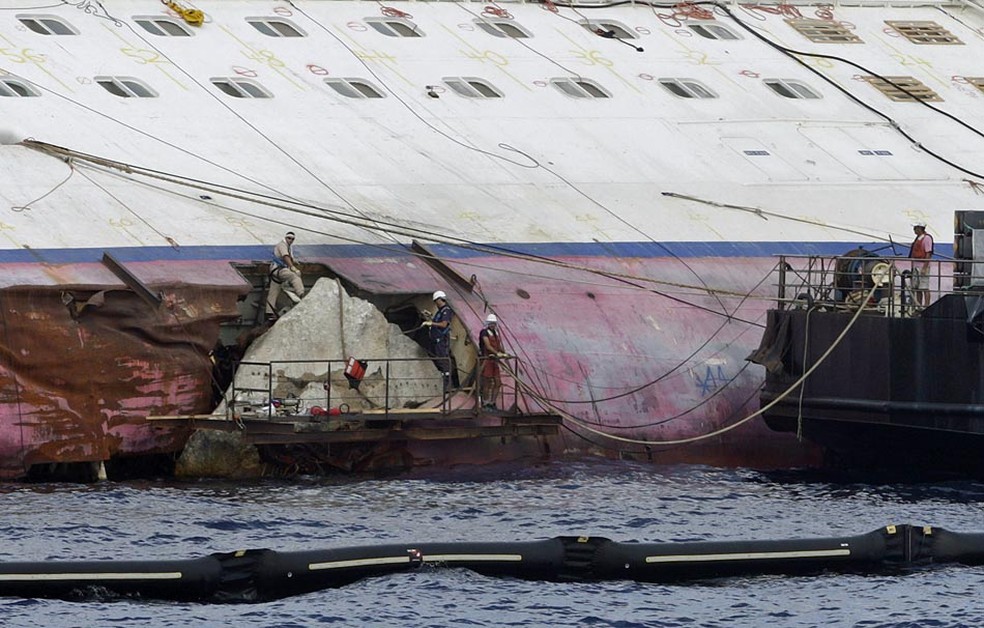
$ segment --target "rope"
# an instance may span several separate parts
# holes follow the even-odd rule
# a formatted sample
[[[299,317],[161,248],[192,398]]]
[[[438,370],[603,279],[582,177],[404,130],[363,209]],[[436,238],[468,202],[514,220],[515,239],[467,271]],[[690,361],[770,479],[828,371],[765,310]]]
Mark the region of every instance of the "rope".
[[[710,336],[687,356],[671,368],[652,380],[619,393],[608,397],[572,400],[548,398],[541,392],[535,391],[539,396],[540,400],[546,403],[559,403],[567,405],[576,404],[593,404],[616,400],[637,393],[662,381],[682,368],[702,350],[706,347],[730,324],[731,320],[727,318]],[[739,310],[747,299],[774,273],[778,266],[777,264],[756,283],[735,308],[735,313]],[[747,364],[737,374],[722,387],[715,391],[714,395],[703,400],[688,412],[704,404],[737,379],[747,366]],[[725,347],[730,346],[729,342]],[[627,427],[622,429],[632,429]]]
[[[381,12],[384,16],[388,17],[392,17],[404,19],[412,19],[412,15],[408,13],[393,7],[386,6],[381,4]]]
[[[484,7],[481,15],[511,20],[513,17],[507,10],[497,6],[489,5]]]
[[[715,19],[712,11],[703,7],[687,2],[678,4],[674,8],[674,17],[686,19],[705,20],[711,20]]]
[[[79,160],[128,174],[134,174],[232,198],[279,209],[306,216],[323,219],[364,229],[417,238],[423,238],[433,242],[457,246],[483,254],[535,262],[550,266],[583,272],[611,279],[633,281],[696,291],[703,294],[745,297],[746,293],[736,291],[662,280],[624,273],[618,273],[560,261],[545,257],[526,254],[491,245],[481,245],[458,237],[436,235],[432,229],[411,227],[372,219],[368,225],[362,217],[299,202],[293,203],[302,207],[316,209],[321,211],[306,211],[284,204],[291,201],[278,200],[274,203],[273,197],[201,181],[92,155],[34,140],[24,140],[20,145],[57,156],[73,156]],[[720,315],[723,313],[664,294],[657,294]],[[384,224],[389,227],[384,229],[380,224]]]
[[[70,180],[75,173],[75,168],[71,158],[65,160],[70,169],[69,174],[60,182],[51,189],[39,197],[34,199],[22,206],[11,206],[10,209],[15,212],[21,212],[31,210],[33,205],[39,202],[53,193]]]
[[[840,343],[855,324],[865,309],[863,305],[872,297],[879,287],[876,283],[865,296],[854,315],[842,331],[828,348],[809,369],[795,382],[768,404],[734,423],[706,434],[687,438],[658,441],[635,439],[617,436],[591,427],[586,423],[567,412],[555,406],[549,406],[566,420],[586,431],[619,442],[644,445],[672,445],[687,444],[697,442],[715,437],[730,431],[763,414],[784,399],[809,378],[812,374],[827,358]]]

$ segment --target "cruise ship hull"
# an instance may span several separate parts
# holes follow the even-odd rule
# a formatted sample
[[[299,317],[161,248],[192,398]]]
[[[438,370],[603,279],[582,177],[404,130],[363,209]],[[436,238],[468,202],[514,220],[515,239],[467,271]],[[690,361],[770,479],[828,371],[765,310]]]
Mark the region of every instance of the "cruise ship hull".
[[[494,312],[520,371],[522,408],[562,415],[565,429],[531,451],[764,467],[815,464],[815,451],[792,436],[770,432],[756,414],[763,370],[745,359],[758,345],[775,292],[775,255],[841,254],[862,244],[882,255],[906,255],[914,220],[937,239],[937,255],[947,255],[954,208],[982,208],[984,135],[979,127],[984,16],[977,2],[881,5],[747,4],[396,2],[388,5],[336,0],[158,2],[154,0],[84,0],[41,8],[30,0],[12,0],[0,13],[0,146],[0,477],[19,477],[42,465],[180,452],[189,430],[150,427],[147,416],[191,416],[213,410],[211,350],[264,318],[256,304],[257,277],[286,231],[293,231],[305,275],[336,278],[350,297],[417,317],[435,289],[447,292],[472,351],[486,313]],[[462,463],[508,456],[507,441],[451,449]],[[422,447],[419,461],[445,459]]]

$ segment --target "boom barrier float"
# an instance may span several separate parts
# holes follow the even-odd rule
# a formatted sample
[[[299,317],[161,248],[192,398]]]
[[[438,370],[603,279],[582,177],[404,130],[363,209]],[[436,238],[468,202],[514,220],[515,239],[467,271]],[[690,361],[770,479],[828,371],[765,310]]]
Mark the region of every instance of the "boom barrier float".
[[[930,564],[955,562],[971,565],[984,564],[984,533],[958,533],[927,526],[891,525],[864,535],[821,539],[666,543],[622,543],[599,537],[559,537],[535,542],[479,542],[396,544],[282,553],[264,549],[220,553],[197,559],[161,561],[0,562],[0,596],[85,599],[123,596],[208,603],[260,602],[349,584],[365,578],[434,567],[464,568],[488,576],[566,582],[625,580],[662,583],[755,574],[804,574],[824,572],[876,573]]]

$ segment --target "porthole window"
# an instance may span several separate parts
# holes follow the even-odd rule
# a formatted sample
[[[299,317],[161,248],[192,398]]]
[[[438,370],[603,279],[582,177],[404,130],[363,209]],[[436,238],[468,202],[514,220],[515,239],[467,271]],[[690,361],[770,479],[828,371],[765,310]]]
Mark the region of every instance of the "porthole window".
[[[493,36],[501,38],[529,38],[533,35],[520,25],[511,20],[503,19],[479,18],[473,22],[483,31]]]
[[[720,24],[707,22],[709,23],[690,23],[686,26],[694,32],[704,38],[718,40],[738,40],[742,38],[739,35],[726,26]]]
[[[611,98],[611,95],[600,85],[589,79],[577,77],[566,77],[560,78],[550,79],[550,84],[569,96],[576,98]]]
[[[625,25],[613,20],[583,20],[580,23],[584,28],[593,33],[601,36],[619,39],[634,39],[639,37]]]
[[[408,20],[400,18],[379,18],[372,17],[365,18],[365,22],[372,28],[381,34],[392,37],[420,37],[424,36],[423,32],[412,22]]]
[[[224,93],[235,98],[271,98],[274,96],[257,82],[250,79],[235,77],[216,77],[209,79],[211,83]]]
[[[354,78],[328,78],[323,81],[337,93],[348,98],[383,98],[384,94],[372,84],[362,79]]]
[[[576,98],[611,98],[610,94],[595,82],[589,79],[574,77],[554,78],[549,83],[567,95]]]
[[[820,99],[821,95],[805,84],[799,81],[790,79],[765,79],[764,82],[772,91],[781,96],[792,99]]]
[[[27,82],[8,76],[0,77],[0,97],[36,97],[40,96],[40,92]]]
[[[471,77],[445,77],[442,80],[450,89],[459,95],[468,98],[501,98],[502,94],[490,84],[482,79]]]
[[[696,99],[711,99],[719,97],[712,90],[696,80],[691,79],[663,78],[658,81],[662,87],[674,95],[681,98]]]
[[[150,87],[138,79],[130,77],[94,77],[95,82],[107,91],[115,96],[123,98],[154,98],[159,95]]]
[[[136,23],[148,32],[156,36],[187,37],[193,34],[186,26],[175,20],[165,17],[151,16],[153,17],[137,17],[133,18]]]
[[[43,35],[79,35],[78,31],[67,22],[56,16],[50,15],[34,15],[22,14],[15,17],[29,29],[34,32]]]
[[[280,18],[258,17],[246,18],[246,21],[258,31],[263,34],[270,37],[305,37],[306,33],[293,23],[288,20]]]

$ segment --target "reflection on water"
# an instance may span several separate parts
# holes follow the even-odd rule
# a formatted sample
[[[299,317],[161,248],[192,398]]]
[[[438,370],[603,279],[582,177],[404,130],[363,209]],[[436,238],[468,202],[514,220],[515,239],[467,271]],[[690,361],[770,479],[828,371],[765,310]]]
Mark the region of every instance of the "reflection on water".
[[[984,531],[980,507],[984,484],[969,481],[873,484],[803,472],[768,473],[689,466],[657,467],[629,463],[593,461],[553,463],[530,468],[501,467],[428,472],[400,479],[306,479],[289,482],[150,482],[91,485],[4,485],[1,558],[5,560],[156,559],[191,558],[214,552],[263,547],[286,551],[378,543],[444,541],[521,541],[582,534],[645,542],[843,536],[865,533],[890,523],[929,524],[958,531]],[[497,580],[461,570],[429,569],[364,581],[343,588],[250,606],[211,606],[126,600],[78,602],[0,599],[0,622],[9,626],[257,625],[302,626],[325,623],[348,626],[684,626],[953,625],[976,625],[984,613],[979,594],[984,568],[949,565],[889,576],[833,575],[725,579],[708,583],[672,586],[618,582],[575,584]]]

